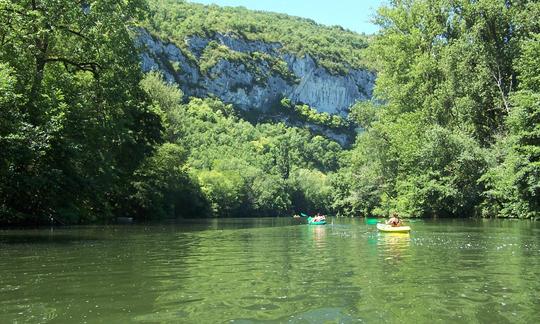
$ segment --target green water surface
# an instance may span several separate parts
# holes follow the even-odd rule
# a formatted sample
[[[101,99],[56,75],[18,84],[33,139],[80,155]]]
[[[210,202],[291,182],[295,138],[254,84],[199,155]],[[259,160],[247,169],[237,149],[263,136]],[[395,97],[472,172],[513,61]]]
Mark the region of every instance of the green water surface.
[[[411,223],[413,231],[409,234],[378,233],[374,225],[367,224],[364,219],[330,218],[328,226],[305,225],[305,219],[281,218],[200,220],[172,224],[107,226],[22,230],[0,230],[0,323],[312,323],[436,323],[540,323],[540,223],[525,221],[462,220],[418,221]]]

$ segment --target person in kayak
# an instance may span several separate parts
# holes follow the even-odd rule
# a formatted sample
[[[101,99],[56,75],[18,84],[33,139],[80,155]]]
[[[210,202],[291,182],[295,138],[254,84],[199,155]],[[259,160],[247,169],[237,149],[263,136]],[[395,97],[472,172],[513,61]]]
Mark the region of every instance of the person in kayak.
[[[402,226],[402,223],[400,219],[399,218],[397,213],[393,213],[390,219],[387,221],[386,222],[387,225],[391,225],[393,227],[397,227]]]
[[[317,214],[314,218],[314,222],[318,222],[323,221],[325,220],[325,216],[320,214],[321,213],[317,213]]]

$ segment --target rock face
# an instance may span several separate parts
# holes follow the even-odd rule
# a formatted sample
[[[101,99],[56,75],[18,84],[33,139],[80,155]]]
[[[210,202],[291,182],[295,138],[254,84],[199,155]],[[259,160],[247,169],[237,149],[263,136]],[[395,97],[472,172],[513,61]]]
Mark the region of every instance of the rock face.
[[[324,68],[317,65],[314,59],[308,55],[300,57],[282,51],[282,46],[278,43],[267,43],[260,41],[250,41],[225,34],[215,34],[211,39],[194,36],[186,38],[184,46],[180,46],[160,40],[143,29],[138,29],[137,45],[144,50],[141,55],[142,67],[143,71],[161,70],[168,81],[177,83],[187,96],[205,97],[214,96],[243,110],[254,110],[264,112],[285,97],[289,98],[295,103],[304,103],[321,112],[346,116],[351,105],[360,100],[371,99],[375,77],[372,72],[365,70],[351,70],[347,75],[333,75]],[[199,59],[210,42],[218,43],[235,52],[251,55],[255,53],[262,53],[285,62],[289,70],[288,77],[271,68],[272,63],[264,59],[246,65],[246,62],[221,59],[203,74],[198,63],[193,58]]]

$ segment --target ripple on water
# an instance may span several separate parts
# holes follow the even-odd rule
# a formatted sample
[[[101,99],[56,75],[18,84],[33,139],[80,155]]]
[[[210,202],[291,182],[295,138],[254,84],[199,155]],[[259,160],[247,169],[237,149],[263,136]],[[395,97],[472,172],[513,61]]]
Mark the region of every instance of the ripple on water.
[[[40,322],[38,313],[55,315],[53,322],[163,322],[208,323],[228,321],[268,322],[384,322],[409,321],[412,317],[418,322],[537,322],[540,305],[540,283],[530,279],[540,277],[539,241],[534,231],[513,227],[504,227],[494,223],[457,222],[452,224],[423,222],[413,223],[413,232],[405,236],[383,235],[373,227],[347,219],[336,219],[335,226],[317,227],[301,225],[238,226],[238,221],[221,224],[219,219],[210,221],[216,227],[198,225],[195,229],[183,228],[173,229],[146,227],[143,232],[134,227],[106,234],[102,241],[95,232],[93,242],[50,244],[42,240],[38,245],[32,246],[28,244],[2,244],[0,271],[0,322]],[[243,228],[226,228],[230,225]]]

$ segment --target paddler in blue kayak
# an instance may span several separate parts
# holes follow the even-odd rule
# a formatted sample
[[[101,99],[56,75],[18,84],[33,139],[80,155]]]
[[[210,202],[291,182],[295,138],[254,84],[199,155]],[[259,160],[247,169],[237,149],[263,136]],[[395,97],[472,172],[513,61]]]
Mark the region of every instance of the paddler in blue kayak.
[[[399,218],[397,213],[394,212],[389,220],[387,221],[386,222],[387,225],[391,225],[393,227],[397,227],[402,226],[402,222]]]
[[[314,216],[313,220],[314,222],[318,222],[325,221],[326,220],[325,216],[320,214],[321,213],[317,213],[317,214],[318,215]]]

